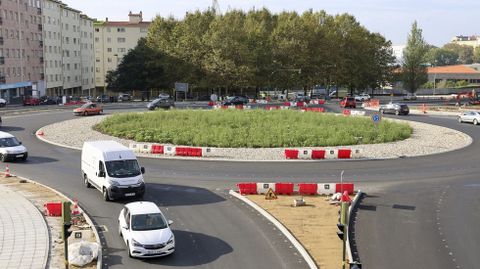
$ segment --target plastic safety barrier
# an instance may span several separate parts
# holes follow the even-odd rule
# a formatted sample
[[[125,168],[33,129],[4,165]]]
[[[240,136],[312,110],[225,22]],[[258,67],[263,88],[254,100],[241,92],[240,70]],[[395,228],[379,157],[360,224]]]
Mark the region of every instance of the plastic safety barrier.
[[[297,102],[296,106],[299,107],[304,107],[305,106],[305,102],[301,101],[299,102]]]
[[[312,157],[312,150],[310,149],[300,149],[299,152],[299,156],[298,154],[299,159],[311,159]]]
[[[354,183],[336,183],[335,186],[335,192],[338,193],[348,192],[348,194],[353,194],[354,192]]]
[[[339,149],[338,152],[338,159],[350,159],[351,157],[352,150],[350,149]]]
[[[316,183],[299,183],[298,186],[298,193],[302,195],[316,195],[318,186]]]
[[[326,151],[324,150],[312,150],[311,157],[313,159],[325,159]]]
[[[154,154],[164,154],[164,146],[162,145],[157,144],[153,144],[151,147],[151,153]]]
[[[239,193],[243,195],[250,194],[257,194],[257,183],[238,183],[237,186],[239,190]]]
[[[335,183],[319,183],[317,187],[317,193],[321,195],[328,195],[333,194],[336,192],[336,188]]]
[[[175,155],[176,153],[176,147],[174,146],[164,146],[164,154],[169,155]]]
[[[275,183],[275,193],[277,194],[292,195],[294,191],[294,184],[292,183]]]
[[[285,149],[285,155],[286,159],[298,159],[299,157],[299,151],[295,149]]]
[[[44,206],[45,215],[50,216],[61,216],[62,214],[62,203],[60,202],[48,202],[50,203],[45,203]]]
[[[272,189],[275,193],[276,188],[275,187],[276,184],[274,183],[257,183],[257,193],[260,194],[266,194],[268,191],[268,189]]]
[[[349,116],[351,115],[351,111],[347,109],[344,109],[342,113],[344,114],[342,115]]]

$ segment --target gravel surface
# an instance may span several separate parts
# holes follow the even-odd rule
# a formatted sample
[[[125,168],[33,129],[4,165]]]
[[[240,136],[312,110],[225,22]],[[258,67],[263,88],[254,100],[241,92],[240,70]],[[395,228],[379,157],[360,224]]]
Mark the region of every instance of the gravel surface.
[[[360,158],[373,159],[380,159],[418,156],[434,154],[451,151],[465,147],[472,143],[472,138],[464,133],[451,129],[434,125],[410,121],[393,119],[383,119],[394,121],[408,123],[413,129],[413,133],[411,137],[402,141],[381,144],[359,145],[340,147],[326,147],[326,149],[350,148],[353,150],[360,149]],[[42,139],[55,144],[72,148],[81,149],[82,145],[84,141],[102,140],[115,140],[127,146],[134,141],[114,137],[92,130],[92,126],[102,121],[106,116],[90,116],[61,122],[46,126],[40,129],[44,132]],[[262,148],[258,149],[244,148],[212,148],[208,158],[213,159],[242,160],[285,160],[284,152],[284,148]],[[163,155],[149,155],[159,158],[185,158],[183,157],[163,157]]]

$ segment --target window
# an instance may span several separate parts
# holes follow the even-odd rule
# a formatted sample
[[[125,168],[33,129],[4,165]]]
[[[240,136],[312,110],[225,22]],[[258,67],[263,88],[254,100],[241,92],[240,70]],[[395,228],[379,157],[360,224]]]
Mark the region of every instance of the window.
[[[107,52],[112,52],[112,48],[107,48]]]
[[[126,38],[117,38],[117,42],[120,43],[125,43],[126,42]]]
[[[111,32],[111,28],[109,26],[107,29],[107,32]]]
[[[140,32],[143,33],[144,33],[148,32],[148,28],[140,28]]]
[[[117,28],[117,32],[125,32],[125,28]]]
[[[126,48],[119,48],[116,50],[120,53],[125,53],[126,52]]]
[[[100,58],[96,58],[96,62],[100,62]]]
[[[99,43],[97,42],[99,42],[99,38],[97,37],[95,37],[95,42]]]
[[[99,28],[95,28],[95,32],[99,32]]]
[[[107,39],[107,43],[111,43],[111,38],[109,36]]]
[[[111,58],[107,58],[107,62],[111,63],[112,61],[112,59]]]

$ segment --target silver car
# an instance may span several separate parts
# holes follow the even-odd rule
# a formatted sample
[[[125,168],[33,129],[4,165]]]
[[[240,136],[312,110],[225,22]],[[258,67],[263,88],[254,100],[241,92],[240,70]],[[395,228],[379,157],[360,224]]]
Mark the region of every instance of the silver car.
[[[480,121],[480,112],[472,111],[466,111],[459,115],[458,120],[459,123],[466,122],[473,123],[474,125],[478,125]]]

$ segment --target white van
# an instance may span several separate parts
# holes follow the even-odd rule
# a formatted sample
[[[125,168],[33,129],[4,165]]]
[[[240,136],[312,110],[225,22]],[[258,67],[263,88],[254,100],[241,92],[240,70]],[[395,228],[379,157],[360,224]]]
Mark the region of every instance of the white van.
[[[113,141],[96,141],[92,142],[84,142],[81,157],[81,166],[84,183],[87,188],[93,186],[102,192],[104,200],[108,201],[114,199],[129,197],[135,197],[142,198],[145,192],[145,185],[143,175],[145,171],[143,167],[140,167],[134,154],[131,150],[117,142]]]

